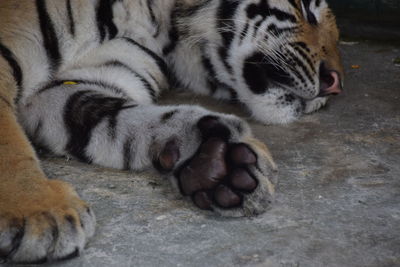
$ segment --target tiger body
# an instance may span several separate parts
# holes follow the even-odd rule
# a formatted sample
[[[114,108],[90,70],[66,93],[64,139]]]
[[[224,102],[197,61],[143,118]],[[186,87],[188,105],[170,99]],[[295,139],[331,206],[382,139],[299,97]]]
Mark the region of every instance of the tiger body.
[[[0,123],[2,127],[0,136],[0,257],[17,262],[29,262],[55,260],[78,254],[94,231],[94,214],[68,184],[55,180],[48,180],[41,170],[35,152],[27,139],[59,156],[70,156],[86,162],[119,169],[136,170],[154,168],[167,174],[178,191],[192,198],[197,206],[229,216],[253,215],[265,210],[271,202],[275,184],[274,171],[276,167],[265,145],[253,138],[247,123],[232,115],[216,113],[199,107],[182,105],[160,106],[156,104],[161,93],[176,85],[196,93],[243,103],[255,119],[265,123],[289,123],[304,113],[313,112],[325,104],[329,93],[336,93],[342,71],[336,45],[338,34],[334,18],[325,1],[227,0],[2,0],[0,4]],[[222,164],[216,165],[197,155],[204,153]]]

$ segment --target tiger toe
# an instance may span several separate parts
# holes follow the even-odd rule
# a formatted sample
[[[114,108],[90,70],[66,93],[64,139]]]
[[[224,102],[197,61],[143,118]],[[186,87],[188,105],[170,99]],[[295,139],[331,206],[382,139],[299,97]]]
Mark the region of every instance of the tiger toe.
[[[67,184],[56,181],[50,181],[47,189],[46,196],[43,194],[40,199],[29,199],[33,202],[27,203],[16,203],[15,209],[11,209],[5,210],[3,206],[0,212],[0,258],[3,262],[22,263],[41,263],[60,260],[67,259],[77,256],[83,251],[85,245],[90,237],[93,236],[95,227],[95,217],[91,209],[76,194]],[[26,201],[30,196],[25,196]],[[26,208],[30,207],[29,212]]]

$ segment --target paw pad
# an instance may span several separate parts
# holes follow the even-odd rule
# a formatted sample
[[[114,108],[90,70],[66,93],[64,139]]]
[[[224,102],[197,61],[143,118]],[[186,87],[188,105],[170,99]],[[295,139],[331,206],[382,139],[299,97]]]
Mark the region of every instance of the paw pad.
[[[237,207],[241,205],[243,201],[243,195],[253,192],[256,188],[258,184],[257,180],[247,171],[247,166],[256,164],[257,158],[255,154],[249,147],[244,144],[230,144],[220,138],[212,137],[202,144],[193,158],[186,163],[177,174],[178,179],[181,190],[184,195],[192,196],[193,201],[200,209],[212,209],[213,205],[226,209]]]

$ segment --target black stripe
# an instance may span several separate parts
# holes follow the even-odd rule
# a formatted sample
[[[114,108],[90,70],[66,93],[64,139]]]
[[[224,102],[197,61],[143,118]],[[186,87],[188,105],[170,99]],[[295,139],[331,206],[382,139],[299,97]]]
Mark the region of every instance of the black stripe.
[[[169,30],[169,42],[164,46],[163,51],[163,55],[167,55],[174,51],[178,43],[181,36],[183,35],[187,35],[188,31],[184,28],[178,29],[177,25],[178,23],[178,19],[186,18],[190,18],[192,17],[203,8],[207,6],[212,0],[197,1],[200,2],[193,5],[188,6],[184,6],[181,4],[176,4],[175,7],[171,13],[171,26]]]
[[[168,80],[169,84],[171,84],[170,82],[171,76],[167,65],[165,61],[161,57],[151,50],[143,46],[132,39],[127,37],[124,37],[120,39],[127,41],[130,44],[135,46],[139,48],[147,54],[154,60],[161,71]]]
[[[230,100],[233,101],[237,101],[238,99],[238,95],[236,91],[231,87],[226,87],[227,90],[229,91],[230,95]],[[224,88],[226,88],[225,87],[221,87]]]
[[[155,101],[157,97],[156,92],[156,91],[152,86],[149,81],[148,81],[141,75],[125,64],[124,64],[121,62],[116,60],[112,60],[101,65],[99,66],[114,67],[122,68],[130,72],[131,74],[140,79],[146,89],[149,93],[153,101]]]
[[[117,138],[116,137],[116,133],[118,121],[117,120],[117,116],[110,116],[109,119],[109,132],[108,130],[109,136],[113,139]]]
[[[91,163],[91,159],[87,155],[85,150],[90,141],[93,129],[105,118],[115,116],[123,109],[127,100],[120,98],[106,96],[94,91],[87,90],[85,91],[80,91],[70,96],[64,108],[64,121],[69,134],[69,140],[66,146],[66,150],[72,155],[83,161]]]
[[[212,95],[216,92],[218,88],[216,78],[216,72],[214,67],[208,58],[206,57],[204,52],[203,51],[202,61],[203,67],[206,72],[207,72],[208,80],[208,85],[210,92],[211,96]]]
[[[288,0],[289,3],[295,8],[299,10],[299,6],[297,5],[296,0]]]
[[[160,31],[160,26],[158,22],[154,13],[153,8],[154,0],[147,0],[147,7],[149,11],[150,17],[152,24],[156,29],[156,31],[153,36],[153,37],[157,37],[159,35]]]
[[[315,13],[312,13],[309,9],[307,12],[307,18],[308,22],[312,25],[317,25],[318,23],[318,22],[314,14]]]
[[[72,86],[83,85],[98,86],[112,91],[112,92],[126,96],[124,90],[120,88],[115,85],[111,84],[101,81],[80,80],[79,80],[55,80],[46,85],[39,90],[37,94],[40,94],[52,89],[55,89],[62,85],[66,82],[73,82],[78,84],[76,85],[70,85]]]
[[[117,138],[116,137],[116,133],[118,121],[117,118],[119,114],[120,113],[114,113],[109,116],[109,136],[113,139]],[[127,110],[128,109],[135,108],[138,106],[134,104],[130,105],[121,107],[119,111]]]
[[[208,80],[207,78],[207,85],[209,89],[210,93],[210,95],[214,95],[217,91],[218,90],[218,86],[217,85],[213,79],[209,78]]]
[[[61,262],[61,261],[65,261],[78,257],[80,254],[79,248],[77,246],[74,251],[74,252],[71,253],[67,255],[57,259],[57,260]]]
[[[266,92],[271,86],[271,84],[277,84],[291,85],[291,77],[285,70],[278,66],[262,53],[258,52],[247,58],[245,63],[243,67],[243,76],[251,91],[257,94],[262,94]]]
[[[113,11],[112,7],[116,0],[99,0],[99,2],[97,8],[97,16],[96,14],[98,28],[100,37],[100,41],[103,42],[106,38],[107,36],[107,39],[113,39],[118,34],[118,30],[116,26],[113,21]]]
[[[43,44],[46,50],[47,55],[49,59],[50,71],[52,72],[56,71],[61,63],[62,59],[59,48],[59,41],[56,34],[53,23],[47,11],[46,6],[45,0],[36,0],[36,4],[39,20],[41,30],[43,38]]]
[[[202,62],[204,69],[207,73],[209,78],[207,82],[210,90],[210,94],[213,95],[218,89],[222,89],[228,91],[230,94],[230,100],[237,100],[237,93],[235,90],[225,83],[218,80],[217,73],[214,66],[212,65],[211,60],[205,55],[204,51],[202,57]]]
[[[306,81],[303,76],[299,72],[296,68],[296,62],[294,57],[293,59],[293,55],[287,51],[282,53],[284,57],[288,59],[288,63],[290,67],[291,72],[294,73],[297,78],[304,84],[306,84]]]
[[[280,10],[275,8],[271,8],[269,11],[270,14],[274,16],[280,21],[289,21],[293,23],[296,23],[297,20],[295,16],[286,12]]]
[[[256,31],[254,34],[254,38],[261,29],[260,28],[261,24],[265,21],[262,20],[260,20],[257,22],[256,23],[254,26]]]
[[[149,75],[154,82],[155,84],[156,82],[158,89],[159,87],[161,92],[162,88],[161,90],[162,87],[158,80],[156,80],[156,79],[149,71],[145,72]]]
[[[161,118],[161,123],[165,123],[173,117],[178,111],[179,110],[173,110],[168,112],[167,112],[162,115]]]
[[[289,21],[295,24],[297,20],[295,16],[279,9],[270,7],[267,0],[261,0],[260,3],[256,4],[252,4],[248,6],[246,10],[248,18],[253,19],[259,15],[263,17],[264,19],[270,16],[274,16],[280,21]]]
[[[315,74],[315,70],[314,65],[312,61],[308,55],[301,49],[297,46],[293,46],[292,44],[292,46],[301,56],[302,57],[306,60],[309,66],[313,73],[314,72]]]
[[[157,100],[156,92],[149,82],[142,76],[140,74],[136,73],[135,75],[138,77],[143,84],[146,89],[150,94],[152,100],[155,101]]]
[[[73,234],[76,234],[77,230],[77,222],[73,216],[71,215],[65,215],[64,218],[67,223],[68,223]]]
[[[296,66],[299,66],[303,71],[311,83],[312,81],[313,83],[313,79],[311,74],[308,69],[300,59],[294,54],[291,51],[287,50],[286,52],[290,55],[291,59],[295,62]]]
[[[71,2],[71,0],[67,0],[67,9],[68,19],[70,34],[73,36],[75,36],[75,24],[74,20],[72,7]]]
[[[309,9],[311,2],[311,0],[301,0],[303,3],[306,9]]]
[[[300,47],[306,51],[306,52],[311,53],[311,51],[307,45],[306,43],[302,42],[294,42],[290,44],[298,46]]]
[[[180,16],[176,14],[179,13],[175,10],[174,9],[171,15],[171,26],[168,33],[169,40],[167,44],[163,47],[163,55],[167,55],[173,52],[175,49],[178,43],[180,38],[179,36],[179,32],[177,26],[177,18]]]
[[[147,7],[149,11],[151,20],[153,25],[157,25],[157,21],[154,13],[152,7],[154,0],[147,0]]]
[[[125,142],[123,146],[123,164],[124,162],[123,168],[126,170],[130,170],[131,168],[132,156],[132,144],[134,140],[132,136],[125,141]]]
[[[247,34],[249,30],[250,26],[249,22],[248,24],[247,22],[246,25],[242,32],[240,36],[240,40],[243,41]]]
[[[300,29],[297,27],[288,27],[280,28],[275,25],[276,24],[271,24],[270,26],[269,24],[267,31],[272,33],[274,36],[278,37],[286,33],[294,33],[298,31]]]
[[[11,245],[11,249],[6,257],[6,258],[10,259],[14,258],[13,257],[18,251],[22,243],[22,241],[25,235],[26,229],[26,219],[24,218],[22,222],[22,225],[19,225],[19,223],[15,218],[15,221],[10,225],[13,227],[17,228],[17,231],[15,235],[12,240]]]
[[[227,60],[228,56],[228,52],[234,37],[235,27],[234,19],[233,18],[238,8],[240,1],[235,2],[231,1],[223,0],[218,8],[217,19],[218,17],[218,24],[217,26],[222,38],[223,42],[223,46],[219,48],[219,54],[221,59],[228,71],[232,72],[232,67],[228,64]]]
[[[311,12],[310,8],[311,0],[302,0],[304,5],[308,22],[312,25],[317,25],[318,23],[316,18],[314,14],[314,13]]]
[[[21,94],[22,84],[23,77],[22,70],[15,57],[11,50],[8,49],[5,45],[0,42],[0,54],[8,63],[12,70],[14,79],[15,79],[17,86],[19,87],[18,94]],[[18,100],[20,96],[17,95]]]
[[[231,30],[227,31],[222,31],[221,36],[222,34],[223,42],[224,46],[228,47],[232,41],[233,39],[233,34],[235,26],[233,19],[234,16],[237,10],[239,5],[239,1],[233,2],[235,1],[231,1],[223,0],[218,8],[217,19],[218,17],[218,27],[219,29],[223,28],[227,28]]]

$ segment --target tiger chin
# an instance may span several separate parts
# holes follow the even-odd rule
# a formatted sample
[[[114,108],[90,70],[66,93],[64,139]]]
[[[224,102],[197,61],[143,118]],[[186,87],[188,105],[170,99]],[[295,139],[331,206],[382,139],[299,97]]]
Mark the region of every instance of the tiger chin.
[[[337,46],[338,32],[334,16],[324,0],[112,0],[2,0],[0,4],[0,137],[0,258],[7,262],[36,263],[66,259],[79,255],[95,230],[95,216],[89,205],[79,198],[72,186],[59,180],[48,180],[41,168],[32,143],[43,147],[55,155],[70,157],[89,163],[119,169],[133,170],[154,169],[170,179],[172,186],[196,206],[224,216],[253,216],[266,211],[273,201],[276,182],[276,166],[266,145],[254,137],[247,123],[234,115],[218,113],[193,105],[177,105],[161,106],[156,104],[161,93],[178,84],[185,90],[221,99],[231,100],[243,107],[260,123],[289,123],[322,107],[330,96],[342,92],[343,71]]]

